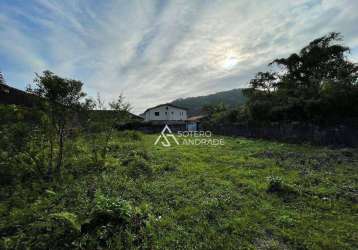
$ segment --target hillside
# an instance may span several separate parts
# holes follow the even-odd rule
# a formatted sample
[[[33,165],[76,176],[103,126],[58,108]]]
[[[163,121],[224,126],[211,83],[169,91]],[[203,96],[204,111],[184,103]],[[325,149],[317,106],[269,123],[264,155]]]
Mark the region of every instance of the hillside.
[[[201,96],[184,98],[177,99],[170,103],[178,106],[183,107],[188,109],[188,116],[198,115],[198,114],[202,113],[202,108],[208,105],[214,105],[222,103],[230,107],[235,107],[246,102],[246,97],[242,93],[242,89],[231,89],[233,90],[219,92],[205,96]]]

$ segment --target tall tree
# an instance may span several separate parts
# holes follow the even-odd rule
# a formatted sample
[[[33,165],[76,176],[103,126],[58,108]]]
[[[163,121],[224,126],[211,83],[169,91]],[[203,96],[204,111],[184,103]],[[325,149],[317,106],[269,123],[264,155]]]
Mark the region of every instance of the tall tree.
[[[0,72],[0,84],[5,84],[5,82],[4,77],[1,71]]]
[[[50,118],[49,134],[50,146],[50,157],[48,168],[48,176],[51,177],[53,172],[53,167],[55,140],[56,140],[58,148],[57,159],[56,158],[55,169],[56,173],[59,177],[61,174],[61,168],[63,161],[65,139],[66,137],[66,131],[73,121],[73,117],[80,106],[81,99],[86,95],[82,90],[83,83],[76,80],[62,78],[49,71],[44,71],[42,75],[36,74],[36,78],[34,79],[35,87],[33,88],[29,87],[28,92],[32,93],[44,99],[43,104]]]
[[[297,53],[292,54],[286,58],[275,59],[268,65],[276,65],[281,69],[277,72],[272,73],[266,72],[259,72],[256,76],[250,83],[250,88],[246,93],[250,98],[248,103],[251,113],[255,119],[284,120],[317,121],[321,122],[329,120],[338,122],[341,119],[354,116],[358,112],[357,108],[358,92],[357,84],[358,76],[358,66],[348,60],[346,55],[349,51],[349,48],[341,44],[342,38],[339,33],[330,33],[311,42]]]

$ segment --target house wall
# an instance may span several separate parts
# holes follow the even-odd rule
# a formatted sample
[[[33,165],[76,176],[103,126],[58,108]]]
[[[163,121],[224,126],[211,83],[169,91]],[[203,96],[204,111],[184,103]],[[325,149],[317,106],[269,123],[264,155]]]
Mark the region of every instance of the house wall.
[[[185,120],[187,119],[187,112],[186,110],[170,106],[162,105],[164,106],[157,107],[153,109],[148,110],[145,114],[145,121],[168,120],[172,120],[176,121]],[[157,117],[156,112],[160,112],[158,116]]]

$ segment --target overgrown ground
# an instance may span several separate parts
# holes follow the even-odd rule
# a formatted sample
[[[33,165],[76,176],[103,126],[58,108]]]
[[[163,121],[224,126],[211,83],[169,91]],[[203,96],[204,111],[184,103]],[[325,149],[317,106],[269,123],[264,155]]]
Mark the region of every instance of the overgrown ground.
[[[175,146],[168,148],[152,145],[157,136],[129,132],[116,135],[111,143],[110,154],[104,167],[99,168],[91,164],[88,149],[82,139],[71,145],[62,182],[54,184],[38,183],[17,184],[15,191],[6,192],[6,187],[1,188],[3,194],[0,205],[1,220],[0,229],[3,247],[20,249],[28,247],[35,249],[60,248],[104,249],[108,248],[191,249],[358,249],[358,170],[358,151],[351,149],[329,149],[303,145],[299,146],[273,142],[225,137],[225,146]]]
[[[331,150],[306,146],[298,146],[255,140],[225,138],[225,146],[212,147],[208,146],[179,146],[168,148],[150,146],[153,138],[148,136],[145,141],[152,153],[156,168],[162,170],[163,174],[157,175],[153,181],[147,183],[148,201],[152,202],[162,217],[158,224],[159,229],[156,236],[163,246],[172,247],[177,246],[205,248],[270,248],[308,248],[337,249],[358,247],[357,201],[358,159],[357,151],[349,150]]]

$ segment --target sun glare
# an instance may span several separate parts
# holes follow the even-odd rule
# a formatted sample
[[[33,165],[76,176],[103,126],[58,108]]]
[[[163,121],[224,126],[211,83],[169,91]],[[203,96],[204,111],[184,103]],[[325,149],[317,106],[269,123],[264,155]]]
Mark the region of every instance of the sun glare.
[[[235,67],[238,63],[238,59],[234,56],[230,56],[226,58],[223,62],[222,66],[224,69],[228,69],[229,70]]]

